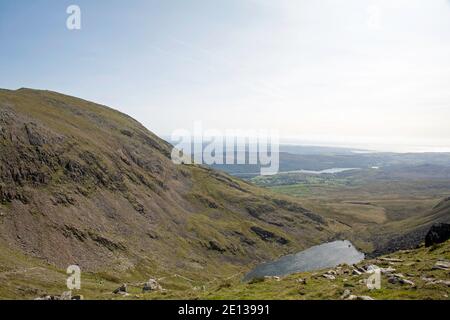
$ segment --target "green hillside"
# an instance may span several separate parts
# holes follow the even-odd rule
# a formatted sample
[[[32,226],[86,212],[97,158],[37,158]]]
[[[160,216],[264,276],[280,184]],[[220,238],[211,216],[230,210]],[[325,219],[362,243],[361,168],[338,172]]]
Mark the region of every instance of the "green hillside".
[[[83,272],[101,277],[99,281],[113,280],[113,284],[130,279],[143,282],[149,278],[178,275],[202,283],[228,277],[261,262],[317,244],[331,238],[343,226],[330,219],[325,219],[303,208],[298,200],[259,188],[237,179],[201,166],[174,165],[169,158],[172,146],[157,137],[132,118],[110,108],[54,92],[22,89],[16,91],[0,90],[0,275],[8,285],[4,285],[0,297],[31,297],[43,291],[52,282],[50,274],[63,271],[70,265],[79,265]],[[35,284],[23,289],[20,281]]]

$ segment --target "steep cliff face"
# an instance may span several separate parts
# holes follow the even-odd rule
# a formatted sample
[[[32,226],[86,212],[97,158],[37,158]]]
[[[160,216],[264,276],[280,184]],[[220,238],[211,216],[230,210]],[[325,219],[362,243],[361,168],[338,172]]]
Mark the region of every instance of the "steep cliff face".
[[[133,119],[110,108],[79,99],[52,92],[21,89],[16,91],[0,90],[0,246],[39,258],[59,267],[77,264],[88,270],[126,270],[141,265],[178,270],[205,277],[208,272],[229,270],[300,249],[332,237],[335,224],[303,208],[296,200],[271,193],[219,172],[200,166],[174,165],[170,159],[171,146],[154,135]]]

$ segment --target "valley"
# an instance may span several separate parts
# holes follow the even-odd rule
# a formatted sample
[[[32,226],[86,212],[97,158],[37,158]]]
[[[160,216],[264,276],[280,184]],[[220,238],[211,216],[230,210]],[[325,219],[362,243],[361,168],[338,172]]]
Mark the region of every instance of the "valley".
[[[152,278],[171,278],[166,286],[189,287],[194,283],[214,282],[243,272],[253,265],[327,241],[345,226],[332,219],[326,219],[304,208],[298,199],[279,194],[201,165],[175,165],[170,159],[171,146],[151,133],[135,120],[108,107],[53,92],[27,89],[14,90],[0,90],[0,247],[3,257],[0,261],[0,277],[3,277],[0,296],[4,298],[30,298],[42,295],[56,283],[63,287],[66,283],[57,281],[69,265],[79,265],[86,278],[106,283],[112,280],[127,282],[142,282]]]
[[[419,243],[415,240],[406,241],[399,247],[392,247],[390,240],[394,239],[403,234],[410,233],[417,227],[422,226],[422,237],[425,225],[429,228],[433,222],[450,222],[450,216],[441,216],[436,221],[431,218],[434,208],[450,195],[450,166],[436,163],[425,159],[425,155],[418,155],[414,162],[414,155],[399,155],[397,161],[405,164],[393,164],[381,167],[360,169],[334,173],[313,174],[309,173],[283,173],[273,176],[258,176],[248,179],[253,183],[279,193],[300,198],[305,207],[326,217],[331,217],[344,224],[351,227],[349,232],[344,232],[344,238],[350,239],[361,249],[367,253],[386,253],[392,250],[413,247]],[[442,158],[449,155],[441,154]],[[399,161],[403,156],[406,160]],[[379,154],[373,157],[380,158]]]
[[[411,264],[415,255],[432,259],[417,265],[427,270],[430,260],[449,259],[447,245],[441,245],[439,250],[417,249],[432,224],[449,221],[450,205],[450,154],[399,154],[355,153],[351,150],[291,147],[280,154],[280,173],[273,176],[256,176],[254,166],[210,167],[202,165],[174,164],[170,159],[171,145],[150,132],[135,120],[111,108],[54,92],[28,89],[0,90],[0,299],[32,299],[57,296],[66,291],[66,267],[77,264],[82,270],[82,288],[77,292],[87,299],[274,299],[336,299],[346,284],[324,288],[331,283],[314,272],[302,273],[275,279],[251,280],[248,284],[241,281],[256,265],[337,240],[349,240],[371,260],[390,253],[404,256],[403,250],[409,250]],[[375,298],[442,298],[446,289],[429,290],[426,284],[418,291],[390,291],[378,294]],[[365,293],[357,277],[348,282],[359,295]],[[303,275],[312,286],[299,291],[296,284]],[[401,270],[407,271],[407,265],[400,265]],[[439,271],[439,279],[446,276]]]

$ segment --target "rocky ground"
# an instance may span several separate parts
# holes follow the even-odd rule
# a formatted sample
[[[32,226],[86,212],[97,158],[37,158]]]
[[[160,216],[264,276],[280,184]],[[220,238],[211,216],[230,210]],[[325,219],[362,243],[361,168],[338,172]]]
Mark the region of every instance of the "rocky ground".
[[[357,300],[388,299],[449,299],[450,289],[450,241],[441,244],[410,250],[400,251],[390,255],[369,260],[365,260],[361,263],[353,266],[343,265],[327,270],[303,273],[282,277],[270,277],[262,279],[255,279],[249,283],[244,283],[224,285],[216,291],[203,294],[199,297],[211,299],[226,299],[230,298],[249,299],[334,299]],[[374,284],[369,278],[379,271],[381,278],[380,288],[369,289],[367,283]]]
[[[450,241],[428,247],[423,246],[417,249],[400,251],[393,254],[364,261],[356,265],[341,265],[334,268],[313,272],[305,272],[282,277],[272,277],[258,278],[246,283],[241,281],[243,274],[239,273],[225,280],[200,283],[176,274],[165,277],[138,282],[119,283],[121,279],[103,282],[96,292],[90,283],[90,290],[83,289],[79,292],[67,293],[54,295],[44,294],[38,299],[79,299],[80,297],[90,299],[130,299],[137,300],[160,299],[258,299],[317,300],[321,299],[336,300],[412,300],[417,299],[448,300],[450,292]],[[376,287],[374,275],[380,273],[380,287]]]

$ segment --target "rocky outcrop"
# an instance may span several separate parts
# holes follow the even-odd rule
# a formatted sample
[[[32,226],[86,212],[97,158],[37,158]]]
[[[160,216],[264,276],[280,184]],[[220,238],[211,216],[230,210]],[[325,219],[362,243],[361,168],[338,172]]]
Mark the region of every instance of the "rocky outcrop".
[[[252,231],[259,236],[262,240],[267,241],[274,241],[280,244],[284,245],[288,243],[289,241],[286,239],[282,237],[276,235],[272,232],[268,231],[256,226],[254,226],[250,228],[251,230]]]
[[[213,240],[209,241],[208,247],[210,250],[217,251],[221,253],[225,252],[226,250],[226,249],[222,247],[219,243]]]
[[[444,223],[441,223],[433,225],[426,235],[425,240],[425,246],[428,247],[433,245],[436,244],[442,243],[450,239],[450,224]]]

